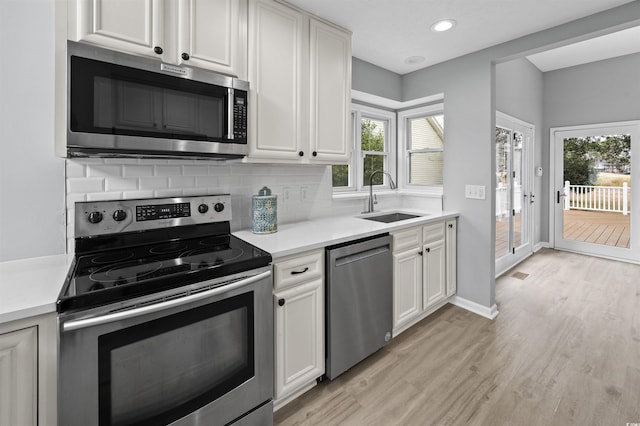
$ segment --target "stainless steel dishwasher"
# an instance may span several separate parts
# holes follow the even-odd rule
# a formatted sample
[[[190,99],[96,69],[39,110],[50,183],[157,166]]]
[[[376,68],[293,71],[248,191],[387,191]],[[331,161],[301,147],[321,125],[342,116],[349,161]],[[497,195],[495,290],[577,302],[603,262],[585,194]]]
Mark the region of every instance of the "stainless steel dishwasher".
[[[392,271],[391,238],[388,234],[373,237],[326,248],[326,377],[333,379],[376,351],[386,344],[391,339],[392,321]]]

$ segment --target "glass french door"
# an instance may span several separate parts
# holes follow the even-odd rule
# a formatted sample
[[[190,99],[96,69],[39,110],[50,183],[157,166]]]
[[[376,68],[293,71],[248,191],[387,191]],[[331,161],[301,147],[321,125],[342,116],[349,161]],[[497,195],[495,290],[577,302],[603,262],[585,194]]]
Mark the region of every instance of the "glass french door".
[[[639,122],[623,122],[551,129],[551,136],[555,167],[552,188],[553,232],[555,247],[576,252],[635,261],[640,260],[640,254],[634,248],[640,243],[640,228],[634,224],[635,218],[634,214],[640,207],[640,188],[633,184],[633,172],[638,169],[638,155],[633,156],[631,151],[637,151],[640,128]]]
[[[495,218],[496,232],[495,245],[496,275],[502,273],[533,252],[531,239],[532,207],[534,200],[531,182],[531,157],[533,126],[503,114],[498,114],[496,120],[496,178],[495,197],[496,207]]]

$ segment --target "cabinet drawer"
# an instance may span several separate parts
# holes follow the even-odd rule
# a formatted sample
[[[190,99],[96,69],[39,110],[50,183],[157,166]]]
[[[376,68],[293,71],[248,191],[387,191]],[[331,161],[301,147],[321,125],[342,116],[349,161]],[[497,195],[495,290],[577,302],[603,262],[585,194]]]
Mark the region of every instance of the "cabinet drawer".
[[[420,247],[422,244],[422,228],[418,227],[392,233],[393,239],[393,247],[392,251],[395,253],[414,247]]]
[[[428,244],[435,241],[443,240],[445,233],[445,227],[443,222],[439,223],[432,224],[423,226],[423,243]]]
[[[308,252],[298,256],[286,258],[282,260],[274,262],[274,289],[280,289],[295,285],[323,275],[324,265],[324,250],[316,250],[318,251]]]

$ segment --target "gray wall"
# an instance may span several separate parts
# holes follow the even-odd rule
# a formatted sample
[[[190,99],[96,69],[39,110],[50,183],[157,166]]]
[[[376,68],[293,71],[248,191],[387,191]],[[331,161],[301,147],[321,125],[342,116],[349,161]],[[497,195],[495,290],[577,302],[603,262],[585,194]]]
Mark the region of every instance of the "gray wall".
[[[494,211],[495,193],[487,191],[487,200],[472,200],[464,198],[464,184],[483,185],[487,188],[494,188],[495,150],[494,136],[495,118],[495,63],[515,59],[524,55],[547,49],[636,24],[640,19],[640,0],[544,31],[527,36],[459,58],[405,75],[402,84],[404,101],[438,93],[444,93],[447,122],[447,147],[445,151],[444,202],[445,209],[461,211],[461,218],[458,228],[458,296],[488,307],[495,305],[495,269],[493,243],[495,235]],[[549,198],[543,187],[542,198]]]
[[[554,127],[611,122],[640,119],[640,53],[544,73],[544,113],[545,139],[548,145],[550,128]]]
[[[0,67],[0,143],[2,147],[0,162],[0,261],[65,253],[65,243],[64,161],[54,156],[53,123],[54,84],[53,53],[53,2],[49,0],[1,0],[0,5],[0,38],[3,48],[3,61]]]
[[[397,101],[401,101],[402,97],[402,77],[392,72],[354,57],[352,59],[352,89],[390,99]]]
[[[514,60],[497,64],[496,69],[495,88],[496,110],[534,125],[534,157],[532,161],[532,166],[542,166],[546,173],[541,177],[533,176],[533,189],[536,200],[534,206],[534,228],[532,242],[536,244],[542,241],[548,241],[548,197],[542,197],[543,188],[548,188],[548,184],[543,186],[544,179],[548,180],[548,162],[542,161],[543,149],[543,73],[524,57]]]

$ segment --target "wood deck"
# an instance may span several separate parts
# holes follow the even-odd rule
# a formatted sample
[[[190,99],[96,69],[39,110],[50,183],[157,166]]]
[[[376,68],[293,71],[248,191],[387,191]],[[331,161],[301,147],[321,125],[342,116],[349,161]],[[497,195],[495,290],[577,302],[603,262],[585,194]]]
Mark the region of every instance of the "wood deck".
[[[567,240],[579,241],[625,248],[630,248],[630,224],[631,214],[625,215],[619,213],[576,210],[564,210],[563,231],[563,238]]]
[[[563,238],[569,240],[593,243],[625,248],[630,248],[630,224],[631,214],[625,215],[620,213],[577,210],[564,211],[563,230]],[[507,253],[507,246],[508,218],[496,219],[496,238],[495,247],[496,259]],[[516,230],[520,230],[520,215],[516,215]],[[516,244],[521,240],[520,232],[515,232]]]

